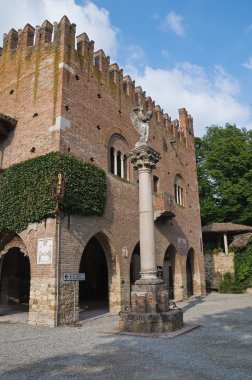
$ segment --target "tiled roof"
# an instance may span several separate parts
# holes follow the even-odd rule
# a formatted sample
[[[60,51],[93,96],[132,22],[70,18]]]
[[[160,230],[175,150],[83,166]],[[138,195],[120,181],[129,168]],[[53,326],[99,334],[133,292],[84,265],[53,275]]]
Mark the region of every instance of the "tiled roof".
[[[229,247],[230,248],[242,248],[246,247],[246,246],[251,238],[252,238],[252,232],[248,232],[250,233],[238,234],[240,235],[235,235],[233,240]]]
[[[230,232],[245,232],[252,231],[252,226],[249,226],[231,223],[214,223],[207,225],[202,228],[202,232],[205,233],[221,233]]]

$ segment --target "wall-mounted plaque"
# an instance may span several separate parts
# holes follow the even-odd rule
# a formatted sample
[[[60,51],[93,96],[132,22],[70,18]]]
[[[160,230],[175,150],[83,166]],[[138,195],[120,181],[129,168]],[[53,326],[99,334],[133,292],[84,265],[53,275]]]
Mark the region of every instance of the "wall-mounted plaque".
[[[181,253],[186,254],[187,252],[187,240],[182,238],[178,238],[178,251]]]
[[[37,256],[37,264],[52,264],[53,248],[53,238],[44,238],[42,239],[38,239]]]

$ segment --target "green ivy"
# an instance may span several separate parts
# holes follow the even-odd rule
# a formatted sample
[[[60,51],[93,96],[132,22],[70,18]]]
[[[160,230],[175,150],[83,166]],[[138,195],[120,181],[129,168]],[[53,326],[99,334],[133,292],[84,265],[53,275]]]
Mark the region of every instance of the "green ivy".
[[[250,241],[245,249],[240,250],[236,250],[234,254],[234,269],[235,267],[234,276],[227,272],[224,276],[219,288],[220,293],[243,293],[245,289],[252,286],[252,241]]]
[[[248,287],[252,287],[252,241],[250,241],[248,245],[247,245],[245,249],[235,252],[234,262],[235,270],[235,275],[236,281],[243,285],[244,289]]]
[[[59,208],[64,212],[69,214],[86,215],[101,215],[104,210],[106,199],[106,179],[105,172],[101,169],[92,164],[84,162],[76,158],[69,154],[57,152],[47,154],[14,165],[3,171],[0,175],[0,233],[7,231],[12,231],[19,232],[25,229],[29,223],[41,221],[48,216],[55,217],[56,213],[56,200],[53,199],[51,186],[52,182],[56,180],[59,173],[64,174],[66,180],[64,196],[59,204]]]

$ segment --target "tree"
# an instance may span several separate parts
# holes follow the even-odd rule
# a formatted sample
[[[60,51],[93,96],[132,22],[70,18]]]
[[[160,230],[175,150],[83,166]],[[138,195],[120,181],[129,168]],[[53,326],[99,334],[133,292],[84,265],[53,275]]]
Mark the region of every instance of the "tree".
[[[198,176],[202,223],[203,225],[215,222],[231,222],[252,225],[252,132],[245,129],[240,129],[234,125],[227,124],[224,128],[217,126],[208,127],[205,135],[201,138],[195,138],[196,157]]]

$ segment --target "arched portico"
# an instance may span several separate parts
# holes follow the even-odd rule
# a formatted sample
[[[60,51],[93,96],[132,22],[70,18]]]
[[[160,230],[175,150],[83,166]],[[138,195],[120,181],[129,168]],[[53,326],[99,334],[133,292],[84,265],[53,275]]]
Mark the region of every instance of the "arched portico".
[[[163,277],[164,281],[167,285],[169,297],[171,299],[183,299],[183,295],[182,293],[183,289],[182,282],[181,268],[180,257],[176,250],[175,246],[172,244],[170,244],[167,249],[164,256],[163,267]]]
[[[95,308],[107,307],[110,312],[117,312],[121,309],[120,302],[120,271],[119,264],[112,246],[107,235],[103,231],[99,231],[88,238],[88,240],[79,255],[79,261],[77,271],[86,273],[86,280],[79,283],[79,295],[78,300],[80,303],[80,311],[86,306],[91,308]]]
[[[30,262],[25,245],[19,236],[11,233],[9,237],[10,240],[6,239],[4,246],[0,252],[0,303],[4,309],[6,315],[13,313],[12,309],[14,306],[22,311],[28,311],[29,307],[31,273]],[[10,305],[7,308],[6,305]]]
[[[193,295],[194,293],[194,250],[191,248],[188,252],[186,262],[186,275],[187,293],[187,297],[189,297]]]
[[[108,265],[105,252],[101,244],[95,235],[89,241],[84,249],[80,264],[79,272],[85,272],[85,281],[79,283],[79,302],[80,308],[84,307],[95,308],[108,308],[108,301],[109,297],[108,292]]]
[[[29,304],[30,288],[30,264],[28,256],[17,247],[13,247],[8,250],[5,254],[2,259],[1,272],[0,302],[3,304],[19,304],[24,303]]]
[[[195,250],[191,247],[188,252],[186,260],[186,270],[187,296],[189,297],[193,295],[201,295],[202,293],[202,289],[201,276],[199,268],[198,257],[195,252]]]
[[[163,269],[163,279],[166,285],[167,285],[169,298],[172,299],[174,298],[174,284],[175,268],[176,252],[175,247],[171,244],[167,249],[164,256]]]
[[[132,253],[130,265],[130,285],[133,285],[137,279],[138,280],[140,277],[140,271],[141,267],[140,260],[140,242],[138,242],[135,247]]]

